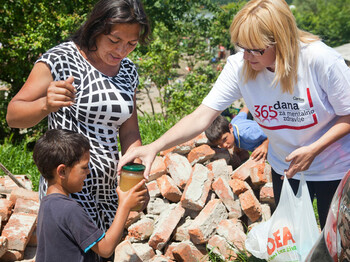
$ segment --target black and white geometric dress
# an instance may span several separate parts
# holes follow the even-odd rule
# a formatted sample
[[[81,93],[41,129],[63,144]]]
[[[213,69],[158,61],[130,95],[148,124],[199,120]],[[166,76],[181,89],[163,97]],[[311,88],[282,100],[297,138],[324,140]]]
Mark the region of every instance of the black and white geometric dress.
[[[75,131],[84,135],[89,139],[91,148],[90,153],[90,173],[84,183],[83,191],[70,195],[81,204],[90,217],[99,228],[106,231],[113,221],[118,205],[118,197],[116,191],[117,183],[118,145],[118,129],[131,115],[133,111],[133,99],[138,82],[138,76],[135,65],[127,58],[122,60],[118,74],[113,77],[106,76],[91,65],[81,54],[73,42],[65,42],[51,49],[36,61],[46,63],[50,68],[54,81],[65,80],[70,76],[74,77],[74,86],[77,90],[75,104],[69,107],[64,107],[48,116],[49,129],[67,129]],[[42,197],[46,192],[46,181],[41,177],[39,192]]]

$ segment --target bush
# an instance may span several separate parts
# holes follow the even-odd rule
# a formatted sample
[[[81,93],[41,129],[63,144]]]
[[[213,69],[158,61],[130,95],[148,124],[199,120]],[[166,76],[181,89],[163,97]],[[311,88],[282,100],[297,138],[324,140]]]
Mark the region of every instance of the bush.
[[[210,66],[204,66],[206,67],[201,67],[192,72],[188,74],[183,82],[178,82],[172,85],[167,86],[164,91],[166,100],[166,110],[167,116],[176,115],[181,117],[186,115],[192,112],[196,108],[200,105],[203,99],[209,92],[219,73]]]

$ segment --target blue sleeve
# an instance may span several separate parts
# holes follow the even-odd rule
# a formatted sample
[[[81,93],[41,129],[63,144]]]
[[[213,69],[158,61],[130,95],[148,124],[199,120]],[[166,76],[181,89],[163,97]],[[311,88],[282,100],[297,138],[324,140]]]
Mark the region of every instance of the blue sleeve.
[[[231,124],[238,124],[235,122],[239,122],[241,120],[246,120],[247,118],[247,114],[244,112],[240,112],[231,120]]]
[[[240,131],[239,133],[240,141],[241,148],[247,150],[252,151],[262,143],[267,138],[266,136],[258,124],[253,120],[250,120],[246,119],[248,120],[243,120],[238,122],[237,125],[239,127]]]
[[[245,140],[251,142],[259,143],[260,144],[267,138],[260,127],[250,126],[249,128],[245,129],[245,131],[243,135]]]
[[[98,242],[105,236],[105,233],[103,233],[103,235],[89,246],[83,251],[86,253]]]

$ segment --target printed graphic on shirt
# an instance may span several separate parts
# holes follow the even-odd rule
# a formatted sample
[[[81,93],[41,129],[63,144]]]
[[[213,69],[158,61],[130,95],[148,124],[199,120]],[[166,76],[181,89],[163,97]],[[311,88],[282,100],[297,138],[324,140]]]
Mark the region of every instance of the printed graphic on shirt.
[[[305,129],[315,125],[318,123],[317,117],[314,109],[312,100],[309,88],[307,88],[307,98],[303,98],[294,96],[292,102],[288,101],[276,101],[274,104],[270,105],[265,104],[261,105],[254,105],[254,116],[259,125],[264,128],[271,130],[286,129],[297,129],[295,130]]]

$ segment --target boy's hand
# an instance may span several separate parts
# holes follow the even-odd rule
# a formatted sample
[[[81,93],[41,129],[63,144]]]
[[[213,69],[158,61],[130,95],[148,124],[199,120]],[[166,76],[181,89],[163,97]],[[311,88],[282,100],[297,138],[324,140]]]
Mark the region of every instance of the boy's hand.
[[[150,199],[147,187],[145,186],[146,181],[144,178],[143,180],[139,182],[139,183],[129,190],[125,192],[121,190],[119,186],[117,188],[117,192],[119,199],[119,207],[128,209],[129,211],[133,208],[137,207],[138,205],[142,205],[142,210],[146,207]]]
[[[265,141],[252,152],[251,157],[254,160],[259,161],[261,159],[265,161],[267,157],[268,147],[268,140],[266,139]]]

